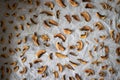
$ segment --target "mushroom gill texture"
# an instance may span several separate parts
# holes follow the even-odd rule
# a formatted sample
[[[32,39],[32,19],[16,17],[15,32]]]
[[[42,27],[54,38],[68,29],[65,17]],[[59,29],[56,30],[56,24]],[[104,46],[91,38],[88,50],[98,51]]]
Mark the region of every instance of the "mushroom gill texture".
[[[120,0],[0,0],[0,58],[0,80],[120,80]]]

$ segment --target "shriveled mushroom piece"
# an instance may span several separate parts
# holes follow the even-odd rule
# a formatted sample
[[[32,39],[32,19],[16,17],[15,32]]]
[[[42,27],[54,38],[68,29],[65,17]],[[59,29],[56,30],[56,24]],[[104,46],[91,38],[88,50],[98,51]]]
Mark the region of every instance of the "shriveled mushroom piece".
[[[96,12],[96,16],[101,19],[105,19],[107,17],[104,15],[102,15],[98,12]]]
[[[67,58],[67,55],[62,54],[58,52],[56,52],[55,55],[59,58]]]
[[[40,45],[38,41],[38,38],[36,33],[35,32],[32,36],[32,38],[34,45],[39,46]]]
[[[42,49],[42,50],[37,51],[35,55],[36,55],[37,58],[39,58],[44,54],[46,53],[46,50]]]
[[[88,12],[84,11],[85,12],[81,12],[81,16],[83,16],[86,21],[89,22],[91,19],[91,17]]]
[[[54,5],[52,1],[47,1],[49,2],[45,2],[44,5],[48,7],[52,10],[54,7]]]
[[[83,26],[83,27],[79,29],[82,31],[88,31],[92,32],[92,30],[90,26]]]
[[[63,45],[58,42],[56,42],[56,46],[57,50],[65,51],[63,50],[65,50],[65,46],[64,48]]]
[[[81,51],[82,50],[84,45],[83,44],[82,40],[80,40],[76,43],[79,45],[76,46],[78,51]]]
[[[53,12],[49,11],[41,11],[40,14],[46,14],[48,16],[53,16],[54,15]]]
[[[77,7],[79,5],[75,0],[69,0],[69,3],[72,5],[70,6]]]
[[[63,2],[63,0],[56,0],[56,2],[60,7],[65,8],[66,6]]]
[[[42,74],[46,71],[48,66],[46,65],[43,66],[39,68],[38,69],[38,74]]]
[[[58,38],[62,39],[63,42],[65,42],[66,38],[62,33],[57,33],[59,34],[55,34],[54,37],[54,38],[58,37]]]
[[[104,30],[104,27],[102,23],[100,22],[96,22],[95,25],[98,29],[99,30]]]

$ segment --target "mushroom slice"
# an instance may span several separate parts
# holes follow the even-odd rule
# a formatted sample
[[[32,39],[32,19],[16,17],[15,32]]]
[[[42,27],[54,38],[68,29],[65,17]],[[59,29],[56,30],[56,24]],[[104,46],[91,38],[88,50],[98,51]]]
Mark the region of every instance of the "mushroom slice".
[[[68,61],[70,62],[72,66],[77,67],[75,66],[79,66],[79,63],[76,63],[72,61]]]
[[[80,38],[84,39],[82,38],[87,38],[88,34],[86,31],[84,34],[81,34]]]
[[[37,58],[39,58],[44,54],[46,53],[46,50],[40,50],[38,51],[37,51],[35,55],[36,55]]]
[[[110,37],[114,40],[114,30],[110,30],[109,33],[110,33]]]
[[[35,32],[32,36],[32,38],[34,45],[39,46],[40,45],[38,41],[38,38],[36,33]]]
[[[57,22],[54,20],[51,19],[48,21],[50,25],[51,24],[57,26],[59,25],[58,22]]]
[[[63,42],[65,42],[66,38],[63,34],[59,33],[57,34],[56,35],[55,33],[54,38],[58,37],[58,38],[62,39]]]
[[[53,16],[54,15],[53,12],[49,11],[41,11],[40,14],[46,14],[48,16]]]
[[[83,16],[86,21],[88,22],[92,19],[91,18],[88,12],[81,12],[81,16]]]
[[[24,67],[22,71],[20,71],[20,74],[25,74],[27,71],[27,67]]]
[[[99,30],[103,30],[104,28],[103,24],[100,22],[96,22],[95,25],[98,29]]]
[[[66,6],[63,2],[63,0],[56,0],[56,2],[60,7],[65,8]]]
[[[65,49],[62,44],[61,44],[58,42],[56,42],[56,46],[57,50],[59,50],[64,51]]]
[[[50,26],[45,19],[43,22],[43,24],[46,28],[50,28]]]
[[[80,21],[80,19],[78,15],[72,15],[73,19],[77,20],[75,21]]]
[[[98,12],[96,12],[96,16],[101,19],[105,19],[107,17],[104,15],[102,15]]]
[[[75,0],[69,0],[69,3],[72,5],[70,6],[77,7],[79,5]]]
[[[87,64],[89,62],[82,59],[77,59],[79,62],[83,64]]]
[[[88,53],[91,59],[92,58],[95,56],[92,55],[92,51],[90,49]]]
[[[77,43],[79,45],[76,46],[78,51],[81,51],[83,48],[83,43],[80,39]]]
[[[116,51],[117,56],[120,56],[120,47],[118,47],[117,46]]]
[[[71,23],[72,19],[71,19],[70,15],[66,15],[64,16],[69,23]]]
[[[74,70],[74,69],[70,64],[66,64],[63,66],[69,69]]]
[[[52,9],[50,10],[53,10],[54,6],[54,5],[52,1],[47,1],[49,2],[45,2],[44,5]]]
[[[82,31],[88,31],[92,32],[92,30],[90,26],[83,26],[83,27],[79,29]]]
[[[55,78],[58,78],[59,77],[59,73],[56,71],[53,72]]]
[[[36,59],[32,62],[35,64],[43,61],[40,59]]]
[[[72,30],[67,28],[66,28],[62,31],[64,31],[64,34],[71,34],[72,32]]]
[[[28,58],[24,57],[21,59],[22,63],[25,63],[27,59]]]
[[[85,69],[84,72],[87,73],[88,76],[93,75],[95,74],[94,70],[90,69]]]
[[[47,65],[45,65],[39,68],[38,69],[38,74],[43,74],[47,69]]]
[[[82,80],[80,75],[76,73],[75,72],[75,76],[76,80]]]
[[[63,67],[61,63],[57,63],[58,68],[61,73],[63,71]]]
[[[58,52],[56,52],[55,55],[59,58],[67,58],[67,55],[62,54]]]
[[[85,7],[86,8],[93,9],[94,7],[94,5],[90,3],[87,3]]]

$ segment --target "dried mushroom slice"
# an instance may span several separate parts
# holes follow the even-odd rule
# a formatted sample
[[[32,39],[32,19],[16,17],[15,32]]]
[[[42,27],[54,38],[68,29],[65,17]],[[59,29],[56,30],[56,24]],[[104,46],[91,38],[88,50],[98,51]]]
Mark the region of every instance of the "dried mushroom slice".
[[[58,22],[54,21],[56,20],[49,19],[48,23],[49,21],[49,24],[55,25],[53,26],[58,26],[59,25]]]
[[[45,2],[44,5],[48,7],[52,10],[53,10],[54,6],[53,2],[51,1],[47,1],[49,2]]]
[[[75,21],[80,21],[80,19],[78,15],[72,15],[73,19],[77,20]]]
[[[58,68],[61,73],[63,71],[63,67],[61,63],[57,63]]]
[[[38,38],[36,33],[35,32],[32,36],[32,38],[34,45],[39,46],[40,45],[38,41]]]
[[[116,51],[117,56],[120,56],[120,47],[118,47],[117,46]]]
[[[67,14],[64,16],[69,23],[71,23],[72,19],[71,19],[70,15]]]
[[[53,16],[54,15],[53,12],[49,11],[41,11],[40,14],[46,14],[48,16]]]
[[[36,55],[37,58],[39,58],[44,54],[46,53],[46,50],[40,50],[38,51],[37,51],[35,55]]]
[[[86,8],[93,9],[94,7],[94,5],[90,3],[87,3],[85,7]]]
[[[63,0],[56,0],[56,2],[60,7],[65,8],[66,6],[63,2]]]
[[[75,76],[76,80],[82,80],[80,75],[76,73],[75,72]]]
[[[56,71],[53,72],[55,78],[58,78],[59,77],[59,73]]]
[[[104,30],[104,27],[102,23],[100,22],[96,22],[95,25],[98,29],[99,30]]]
[[[70,2],[71,6],[76,7],[79,5],[78,2],[77,2],[74,0],[69,0],[69,4]]]
[[[42,74],[46,71],[48,66],[46,65],[43,66],[39,68],[38,69],[38,74]]]
[[[71,34],[72,32],[72,30],[67,28],[66,28],[63,30],[64,34]]]
[[[64,48],[63,45],[58,42],[56,42],[56,49],[59,50],[64,51],[65,50],[65,46]]]
[[[104,15],[102,15],[98,12],[96,12],[96,16],[101,19],[105,19],[107,17]]]
[[[91,18],[88,12],[84,11],[85,12],[81,12],[81,17],[82,15],[87,22],[88,22],[92,19]]]
[[[55,34],[54,37],[54,38],[58,37],[58,38],[62,39],[63,42],[65,42],[66,38],[62,33],[57,33],[59,34]]]
[[[79,45],[76,46],[78,51],[81,51],[83,49],[83,45],[84,46],[82,41],[80,40],[76,43]]]
[[[79,29],[82,31],[88,31],[92,32],[92,30],[90,26],[83,26],[83,27]]]
[[[94,70],[90,69],[85,69],[84,71],[88,76],[93,75],[95,74]]]
[[[55,55],[59,58],[67,58],[67,55],[62,54],[58,52],[56,52]]]

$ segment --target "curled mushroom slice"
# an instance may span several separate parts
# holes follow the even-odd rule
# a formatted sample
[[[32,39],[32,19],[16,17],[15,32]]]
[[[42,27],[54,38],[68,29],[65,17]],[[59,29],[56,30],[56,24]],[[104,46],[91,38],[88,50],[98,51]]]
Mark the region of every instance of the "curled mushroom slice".
[[[43,74],[47,69],[47,65],[45,65],[39,68],[38,69],[38,74]]]
[[[46,14],[48,16],[53,16],[54,15],[53,12],[49,11],[41,11],[40,14]]]
[[[72,5],[70,6],[77,7],[79,5],[75,0],[69,0],[69,3]]]
[[[62,44],[61,44],[58,42],[56,42],[56,46],[57,50],[59,50],[64,51],[65,49]]]
[[[56,0],[56,2],[60,7],[65,8],[66,6],[63,2],[63,0]]]
[[[72,32],[72,30],[67,28],[66,28],[62,31],[64,31],[64,34],[71,34]]]
[[[86,31],[84,34],[81,34],[80,38],[87,38],[88,34]]]
[[[71,19],[70,15],[66,15],[64,16],[69,23],[71,23],[72,19]]]
[[[118,47],[117,46],[116,51],[117,56],[120,56],[120,47]]]
[[[32,36],[32,38],[34,45],[39,46],[40,45],[38,41],[38,38],[36,33],[35,32]]]
[[[75,72],[75,76],[76,80],[82,80],[80,75],[76,73]]]
[[[45,19],[43,22],[43,24],[46,28],[50,28],[50,26]]]
[[[90,26],[83,26],[83,27],[79,29],[82,31],[88,31],[92,32],[92,30]]]
[[[94,5],[90,3],[87,3],[85,7],[86,8],[93,9],[94,7]]]
[[[58,78],[59,77],[59,73],[56,71],[53,72],[55,78]]]
[[[79,62],[83,64],[87,64],[89,62],[82,59],[77,59]]]
[[[94,70],[90,69],[85,69],[84,72],[85,70],[85,74],[86,72],[88,76],[93,75],[95,74]]]
[[[51,19],[48,21],[50,25],[51,24],[57,26],[59,25],[58,22],[57,22],[54,20]]]
[[[51,11],[54,7],[54,6],[53,2],[49,1],[47,2],[45,2],[44,5],[50,8],[51,8]]]
[[[110,37],[114,40],[114,30],[110,30],[109,33],[110,33]]]
[[[75,21],[80,21],[80,19],[78,15],[72,15],[73,19],[77,20]]]
[[[98,29],[99,30],[103,30],[104,28],[103,24],[100,22],[96,22],[95,25]]]
[[[58,68],[61,73],[63,71],[63,67],[61,63],[57,63]]]
[[[59,33],[57,34],[55,34],[54,37],[56,38],[57,37],[61,39],[62,39],[63,42],[65,42],[66,38],[63,34]]]
[[[83,48],[83,43],[80,39],[77,43],[79,45],[76,46],[78,51],[81,51]]]
[[[37,58],[39,58],[44,54],[46,53],[46,50],[40,50],[38,51],[37,51],[35,55],[36,55]]]
[[[25,74],[27,71],[27,67],[24,67],[22,71],[20,71],[20,74]]]
[[[88,22],[92,19],[91,18],[88,12],[81,12],[81,16],[83,16],[86,21]]]
[[[104,15],[102,15],[98,12],[96,12],[96,16],[101,19],[105,19],[107,17]]]
[[[56,52],[55,55],[59,58],[67,58],[67,55],[62,54],[58,52]]]

